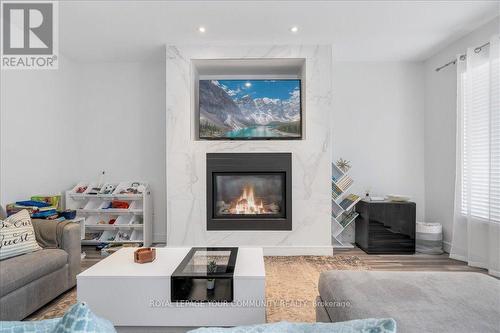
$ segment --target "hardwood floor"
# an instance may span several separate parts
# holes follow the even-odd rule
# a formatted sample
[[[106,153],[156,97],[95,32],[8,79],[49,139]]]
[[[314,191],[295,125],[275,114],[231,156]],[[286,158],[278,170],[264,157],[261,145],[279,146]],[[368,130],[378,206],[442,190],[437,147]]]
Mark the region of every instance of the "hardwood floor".
[[[465,262],[460,261],[449,258],[449,254],[445,253],[440,255],[413,254],[415,255],[384,255],[368,254],[356,247],[353,249],[334,249],[333,255],[342,255],[357,256],[361,261],[374,270],[397,271],[458,271],[479,272],[487,274],[487,270],[468,266]],[[82,265],[84,269],[88,268],[102,259],[99,252],[95,251],[95,247],[83,247],[87,254],[87,258],[82,261]]]
[[[368,254],[356,247],[357,248],[344,250],[342,249],[334,249],[334,255],[350,255],[359,257],[362,261],[374,270],[395,271],[456,271],[479,272],[487,274],[487,270],[468,266],[465,262],[460,261],[449,258],[449,254],[446,253],[439,255],[413,254],[415,255],[384,255]]]
[[[413,254],[415,255],[384,255],[368,254],[356,247],[353,249],[334,249],[333,255],[354,256],[358,257],[359,259],[373,270],[398,271],[458,271],[479,272],[487,274],[487,270],[468,266],[465,262],[460,261],[449,258],[449,254],[446,253],[439,255]],[[99,252],[93,247],[83,247],[87,254],[87,258],[82,261],[82,268],[86,269],[102,259]]]

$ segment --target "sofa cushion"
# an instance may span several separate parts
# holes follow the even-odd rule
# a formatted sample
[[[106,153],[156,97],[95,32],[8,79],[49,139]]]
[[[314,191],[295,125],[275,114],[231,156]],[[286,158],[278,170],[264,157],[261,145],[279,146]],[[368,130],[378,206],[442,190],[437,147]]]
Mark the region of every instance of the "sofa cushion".
[[[372,271],[330,271],[321,273],[318,288],[322,299],[332,321],[342,321],[365,318],[390,317],[396,320],[399,331],[407,333],[418,332],[448,332],[452,328],[453,332],[497,332],[500,325],[500,281],[485,274],[468,272],[394,272]]]
[[[190,331],[187,333],[284,333],[282,332],[291,333],[393,333],[397,332],[396,327],[396,322],[392,319],[379,319],[369,318],[367,319],[350,321],[338,323],[295,323],[283,322],[246,326],[240,326],[228,328],[210,327],[201,328]]]
[[[68,261],[68,255],[64,250],[56,249],[44,249],[39,251],[34,252],[14,257],[1,261],[0,266],[1,275],[0,282],[0,296],[3,296],[25,285],[66,265]]]
[[[41,248],[36,241],[35,234],[30,216],[27,210],[23,210],[10,216],[4,220],[0,220],[0,261],[8,258],[35,251],[41,250]]]

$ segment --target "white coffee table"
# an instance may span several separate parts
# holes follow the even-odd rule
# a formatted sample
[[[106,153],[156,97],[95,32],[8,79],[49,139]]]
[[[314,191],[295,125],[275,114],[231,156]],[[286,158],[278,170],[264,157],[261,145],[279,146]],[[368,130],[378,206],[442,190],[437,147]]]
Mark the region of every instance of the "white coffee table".
[[[183,327],[218,326],[232,326],[265,323],[265,271],[262,248],[239,248],[234,271],[233,303],[170,303],[170,277],[179,264],[191,248],[157,248],[156,260],[152,263],[140,264],[134,263],[133,256],[134,248],[123,248],[77,276],[77,300],[86,302],[96,314],[111,321],[116,326],[149,327],[154,326]]]

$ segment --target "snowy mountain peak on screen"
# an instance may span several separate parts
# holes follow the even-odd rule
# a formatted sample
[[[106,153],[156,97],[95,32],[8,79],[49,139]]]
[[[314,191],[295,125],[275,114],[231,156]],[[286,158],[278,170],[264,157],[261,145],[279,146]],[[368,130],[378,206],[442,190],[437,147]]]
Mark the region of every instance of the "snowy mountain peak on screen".
[[[256,124],[265,125],[274,122],[299,121],[300,117],[300,92],[298,89],[293,91],[290,95],[289,99],[283,100],[276,98],[270,98],[266,97],[258,98],[253,98],[249,95],[245,95],[239,98],[234,98],[235,92],[222,85],[220,87],[229,95],[233,98],[234,102],[238,105],[241,111],[248,121],[254,120]]]
[[[300,120],[300,90],[296,89],[289,93],[288,99],[262,97],[254,98],[249,94],[243,94],[245,89],[232,89],[216,80],[200,80],[200,110],[201,116],[207,118],[213,123],[235,129],[255,125],[268,125],[274,123],[284,123]]]

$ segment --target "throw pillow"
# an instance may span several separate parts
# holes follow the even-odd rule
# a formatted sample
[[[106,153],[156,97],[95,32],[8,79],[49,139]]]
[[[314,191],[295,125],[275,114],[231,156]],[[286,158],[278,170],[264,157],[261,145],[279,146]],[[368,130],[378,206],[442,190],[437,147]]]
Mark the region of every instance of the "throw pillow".
[[[392,319],[380,319],[368,318],[370,319],[355,320],[343,322],[331,323],[295,323],[283,322],[267,324],[247,326],[240,326],[229,328],[219,328],[215,327],[205,328],[201,328],[187,332],[190,333],[279,333],[283,332],[292,333],[396,333],[396,322]]]
[[[27,210],[23,210],[13,215],[12,215],[4,220],[0,220],[0,260],[3,260],[12,257],[36,251],[41,249],[36,240],[34,231],[30,216]]]
[[[60,318],[54,318],[56,319],[51,319],[39,321],[0,321],[0,333],[52,333],[56,325],[60,320]]]
[[[68,310],[59,322],[52,333],[116,333],[113,324],[107,320],[100,318],[93,314],[85,303],[77,303]]]

